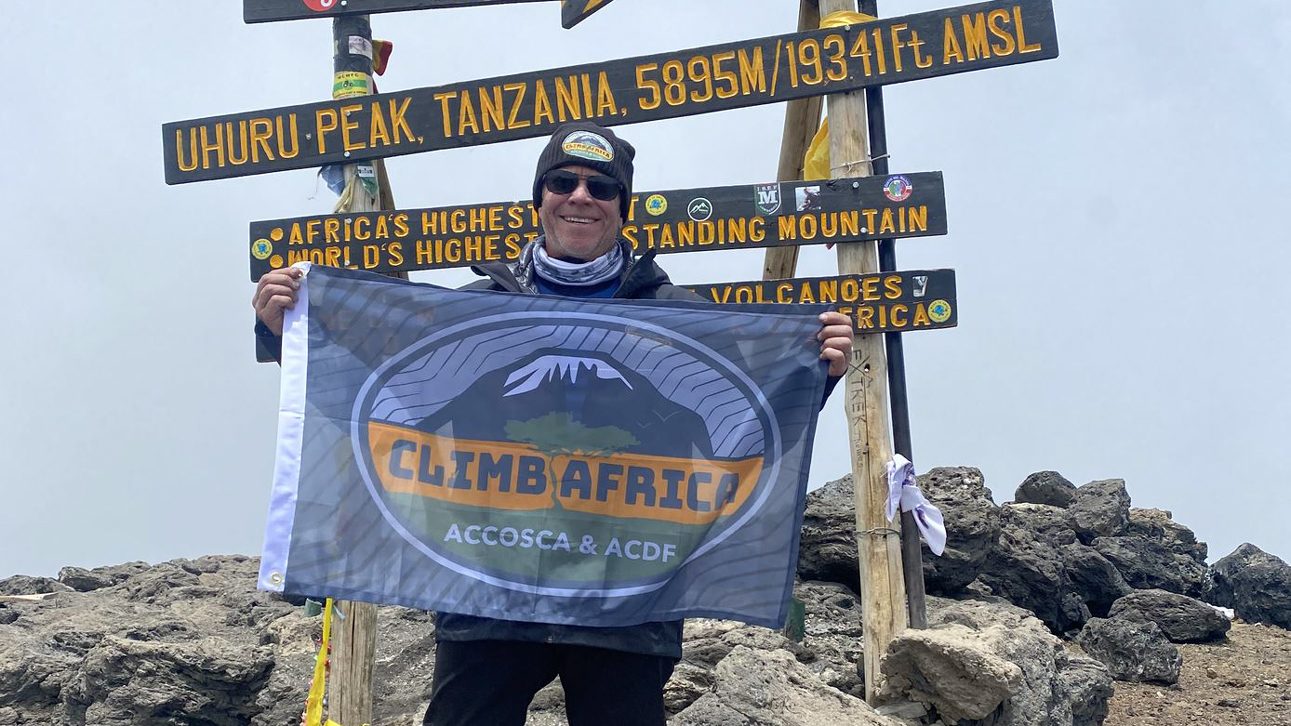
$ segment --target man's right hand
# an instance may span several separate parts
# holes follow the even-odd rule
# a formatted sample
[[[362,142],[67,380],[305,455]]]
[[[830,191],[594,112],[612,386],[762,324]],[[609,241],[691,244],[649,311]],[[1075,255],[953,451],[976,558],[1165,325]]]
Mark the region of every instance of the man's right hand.
[[[252,302],[256,315],[274,335],[282,336],[284,312],[294,306],[303,270],[294,267],[290,267],[265,273],[258,282]]]

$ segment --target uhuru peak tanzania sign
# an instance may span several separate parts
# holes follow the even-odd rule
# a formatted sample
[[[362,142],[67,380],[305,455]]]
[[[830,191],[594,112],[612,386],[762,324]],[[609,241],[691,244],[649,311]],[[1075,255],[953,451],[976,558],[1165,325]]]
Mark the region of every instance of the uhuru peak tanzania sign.
[[[946,234],[947,229],[943,178],[940,171],[849,179],[775,183],[638,193],[632,197],[623,235],[641,252],[650,249],[663,253],[783,246]],[[253,281],[269,271],[302,261],[379,272],[449,268],[516,259],[523,244],[540,234],[539,220],[530,200],[466,206],[325,215],[250,223],[250,274]]]
[[[285,324],[278,462],[259,583],[262,588],[512,619],[608,627],[694,616],[733,618],[774,627],[783,621],[792,583],[813,431],[827,376],[815,336],[823,306],[733,306],[714,316],[710,305],[686,301],[586,300],[449,290],[353,271],[313,265]]]
[[[539,1],[535,0],[243,0],[244,10],[244,21],[248,23],[301,19],[329,16],[357,15],[410,10],[510,4]],[[562,26],[569,29],[597,10],[608,4],[612,0],[562,0]]]
[[[385,94],[168,123],[162,127],[166,182],[171,184],[248,175],[547,135],[562,122],[591,119],[603,125],[634,123],[763,104],[1051,58],[1058,54],[1051,0],[1019,0],[1015,2],[989,2],[847,26],[647,56]]]

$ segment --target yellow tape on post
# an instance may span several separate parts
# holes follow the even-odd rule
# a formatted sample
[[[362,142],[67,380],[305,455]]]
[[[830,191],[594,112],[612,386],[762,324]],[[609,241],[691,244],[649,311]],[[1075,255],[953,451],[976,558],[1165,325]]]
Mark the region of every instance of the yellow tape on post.
[[[311,726],[322,723],[322,708],[325,691],[327,663],[330,641],[331,622],[334,604],[332,598],[327,598],[324,606],[322,636],[321,644],[315,665],[314,672],[307,701],[305,724]],[[329,718],[324,726],[341,726]]]
[[[803,173],[803,180],[824,179],[832,178],[828,136],[828,118],[824,118],[820,128],[813,138],[804,156]],[[820,29],[832,28],[875,21],[876,17],[854,11],[838,11],[829,14],[820,20]]]

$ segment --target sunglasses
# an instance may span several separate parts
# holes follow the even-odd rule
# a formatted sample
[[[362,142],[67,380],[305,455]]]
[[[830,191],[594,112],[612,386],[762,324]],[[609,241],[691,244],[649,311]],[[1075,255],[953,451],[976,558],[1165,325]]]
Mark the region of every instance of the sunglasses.
[[[546,189],[554,194],[564,195],[573,193],[579,186],[580,180],[585,181],[588,193],[595,199],[603,201],[612,201],[620,195],[620,186],[617,181],[607,175],[581,175],[573,172],[562,170],[554,170],[547,173],[544,177],[544,184]]]

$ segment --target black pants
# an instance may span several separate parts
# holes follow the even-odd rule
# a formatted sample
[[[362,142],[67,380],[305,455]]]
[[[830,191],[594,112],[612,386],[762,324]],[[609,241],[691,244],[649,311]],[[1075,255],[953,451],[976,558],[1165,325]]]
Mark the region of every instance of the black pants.
[[[559,675],[564,689],[567,716],[570,726],[664,726],[663,688],[675,665],[673,658],[638,654],[583,646],[489,640],[460,642],[438,641],[431,698],[423,723],[427,726],[523,726],[528,708],[535,693]]]

